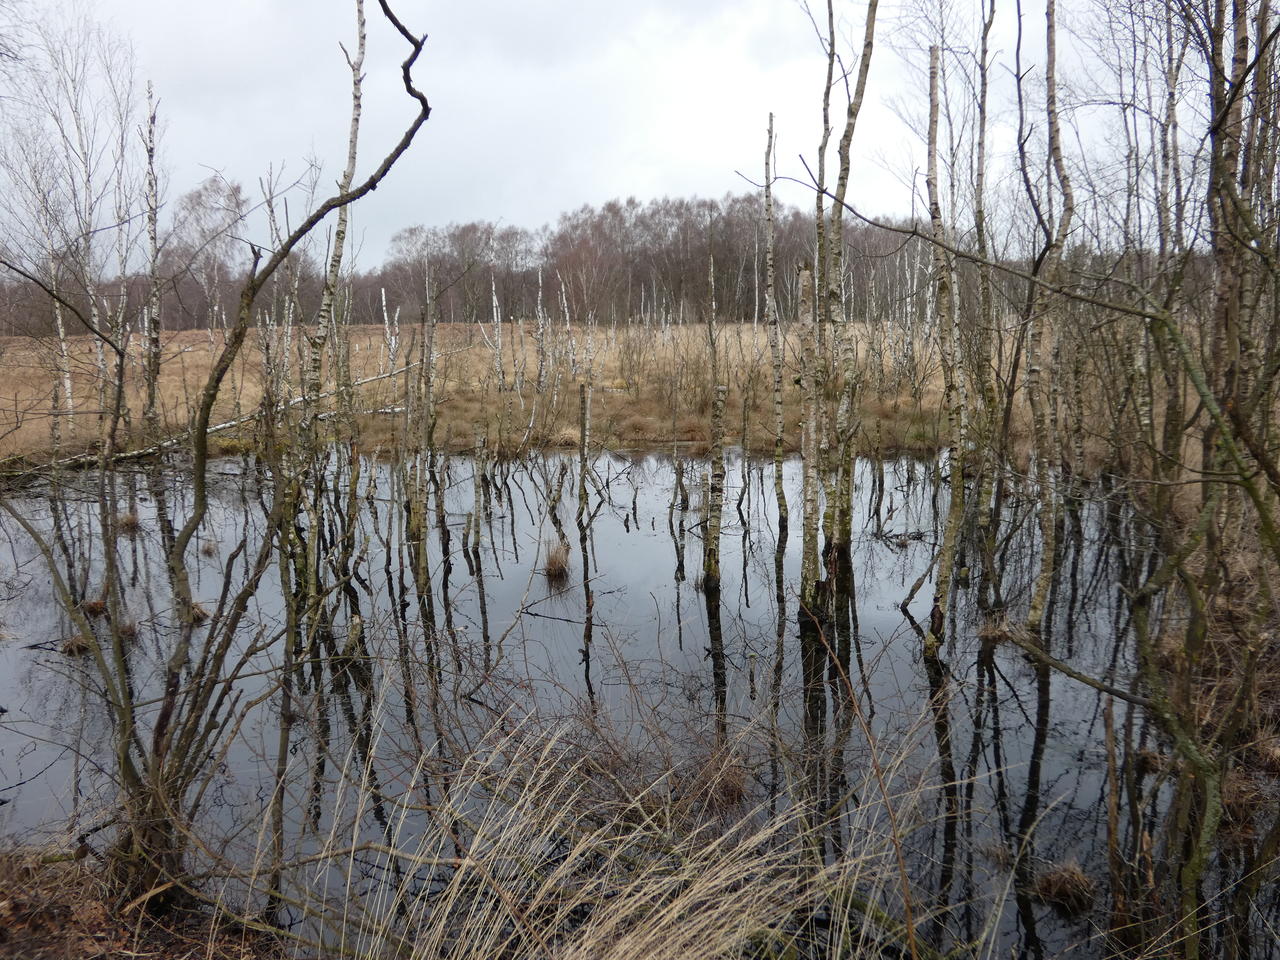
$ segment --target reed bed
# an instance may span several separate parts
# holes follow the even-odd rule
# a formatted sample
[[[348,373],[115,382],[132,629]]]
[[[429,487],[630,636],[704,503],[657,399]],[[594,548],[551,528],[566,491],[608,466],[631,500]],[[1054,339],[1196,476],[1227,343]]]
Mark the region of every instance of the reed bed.
[[[662,326],[637,323],[629,326],[552,328],[543,337],[543,390],[537,386],[538,350],[529,324],[509,323],[498,375],[493,347],[483,328],[473,324],[440,324],[434,333],[433,392],[434,441],[447,449],[471,449],[479,431],[493,450],[512,454],[525,450],[579,445],[576,383],[591,382],[593,392],[591,434],[598,443],[614,448],[678,448],[697,455],[710,449],[711,359],[706,330],[698,325]],[[58,414],[51,398],[56,340],[12,337],[0,341],[0,460],[13,467],[91,451],[100,443],[108,384],[100,372],[96,341],[89,337],[69,338],[74,414]],[[410,410],[407,398],[421,378],[423,329],[407,328],[390,341],[383,326],[343,327],[345,361],[354,389],[359,444],[366,452],[402,450],[415,444],[422,410]],[[941,376],[933,366],[911,377],[864,359],[853,373],[838,372],[828,385],[834,399],[845,376],[878,383],[878,390],[861,392],[859,448],[868,453],[933,453],[944,425]],[[214,408],[213,423],[242,422],[217,434],[216,446],[225,452],[254,447],[258,441],[256,414],[274,386],[276,405],[301,406],[304,358],[298,344],[305,331],[300,327],[281,345],[281,331],[256,328],[236,360]],[[726,419],[728,439],[758,452],[773,450],[772,374],[767,331],[757,324],[722,324],[717,331],[718,356],[729,388]],[[183,434],[225,333],[217,329],[166,333],[158,392],[163,438],[153,437],[135,417],[122,440],[125,449],[144,449],[159,439]],[[783,392],[785,414],[784,451],[798,450],[801,414],[797,334],[788,334]],[[124,397],[126,408],[141,409],[145,390],[142,352],[135,350],[126,366]],[[320,373],[326,387],[317,405],[324,415],[336,410],[334,356],[329,348]],[[272,381],[266,357],[283,355]],[[53,450],[53,421],[59,419],[58,450]]]

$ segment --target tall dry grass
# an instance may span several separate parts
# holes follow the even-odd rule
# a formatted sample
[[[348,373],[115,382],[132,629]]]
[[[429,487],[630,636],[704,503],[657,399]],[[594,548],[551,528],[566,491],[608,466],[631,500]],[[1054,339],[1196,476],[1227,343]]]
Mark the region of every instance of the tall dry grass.
[[[367,819],[374,798],[356,756],[346,756],[325,834],[293,865],[284,897],[296,942],[325,956],[433,958],[546,957],[618,960],[662,957],[703,958],[873,955],[884,949],[905,949],[907,939],[899,905],[901,883],[882,803],[914,807],[923,788],[879,800],[870,788],[866,800],[843,813],[853,841],[844,855],[824,858],[820,852],[829,820],[821,809],[793,794],[778,807],[742,788],[738,743],[724,744],[692,776],[620,759],[620,746],[575,723],[542,724],[508,718],[484,732],[457,765],[441,773],[426,755],[383,801],[393,811],[378,839],[354,832],[351,825]],[[237,919],[257,928],[251,904],[264,898],[270,848],[261,835],[253,870],[239,872],[202,893],[223,911],[240,902]],[[918,956],[935,955],[918,937]]]
[[[601,710],[580,699],[533,696],[520,680],[489,673],[482,700],[464,694],[473,684],[431,686],[438,667],[412,658],[376,655],[358,664],[328,663],[331,671],[359,670],[357,711],[324,715],[317,699],[295,700],[293,748],[283,769],[233,759],[274,740],[272,702],[237,722],[236,747],[222,750],[229,767],[215,784],[230,806],[190,825],[188,873],[165,884],[164,895],[179,889],[214,928],[287,941],[288,956],[482,960],[498,957],[606,958],[787,958],[897,954],[936,958],[925,933],[932,896],[916,876],[904,877],[899,846],[941,814],[932,775],[911,761],[918,744],[929,736],[925,721],[893,740],[841,748],[847,773],[838,798],[811,783],[815,745],[762,707],[758,718],[735,717],[725,738],[699,708],[673,713],[647,702],[643,683],[631,691],[633,710]],[[269,811],[276,792],[284,799],[286,840],[277,846]],[[318,821],[311,821],[316,755],[327,757]],[[417,691],[416,720],[405,715],[407,686]],[[873,751],[877,762],[854,762],[845,751]],[[143,903],[115,905],[140,918]],[[1001,914],[1000,895],[989,905],[993,919]]]
[[[577,383],[592,383],[592,437],[604,446],[638,448],[680,447],[696,454],[709,448],[712,361],[705,327],[689,326],[550,327],[545,341],[543,393],[536,392],[537,350],[532,327],[506,324],[501,383],[496,379],[493,343],[485,330],[473,324],[441,324],[435,333],[434,388],[437,443],[444,447],[471,448],[478,430],[486,435],[490,449],[508,453],[530,448],[578,445]],[[110,392],[99,372],[96,342],[88,336],[70,339],[74,415],[55,412],[56,340],[6,337],[0,343],[0,461],[40,461],[52,458],[52,418],[60,416],[62,455],[93,450],[101,439]],[[356,405],[362,448],[386,450],[411,443],[419,428],[404,417],[408,393],[419,388],[418,346],[424,330],[402,329],[393,359],[382,327],[347,327],[352,380],[376,379],[357,388]],[[937,370],[927,367],[913,377],[872,366],[865,356],[854,376],[877,388],[859,390],[859,445],[866,453],[933,452],[940,444],[942,386]],[[772,450],[772,376],[766,328],[748,324],[722,324],[717,329],[718,368],[729,387],[726,420],[727,438],[758,451]],[[184,431],[223,339],[221,330],[171,333],[164,336],[159,400],[163,432],[170,437]],[[263,401],[266,379],[262,352],[269,337],[259,330],[253,332],[226,380],[212,418],[215,424],[245,417],[242,427],[218,435],[223,448],[239,448],[256,442],[251,416]],[[140,414],[145,394],[140,340],[127,363],[124,396],[129,415],[122,445],[139,449],[159,439],[145,434]],[[784,375],[785,449],[793,452],[799,441],[798,350],[789,334]],[[287,401],[300,399],[303,360],[298,327],[289,353]],[[334,357],[326,355],[322,376],[322,410],[334,409]],[[835,370],[828,383],[829,402],[834,406],[844,374]]]

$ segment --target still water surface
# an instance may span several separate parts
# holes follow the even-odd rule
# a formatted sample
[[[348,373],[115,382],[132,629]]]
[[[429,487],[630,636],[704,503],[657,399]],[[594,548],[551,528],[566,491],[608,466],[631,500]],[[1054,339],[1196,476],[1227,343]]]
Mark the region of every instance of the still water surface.
[[[332,584],[331,654],[361,653],[382,664],[407,651],[429,666],[405,686],[388,665],[380,694],[332,696],[333,678],[300,692],[294,754],[303,758],[321,736],[331,757],[354,748],[374,711],[383,734],[364,744],[382,784],[394,783],[406,768],[403,716],[425,698],[423,673],[431,673],[455,701],[544,718],[592,716],[641,747],[656,727],[690,752],[726,733],[822,754],[830,777],[868,762],[867,734],[903,760],[903,779],[930,787],[915,806],[910,844],[914,879],[943,912],[939,940],[954,943],[977,936],[992,910],[1002,912],[996,951],[1070,952],[1096,929],[1089,913],[1073,917],[1027,898],[1010,879],[1010,864],[1050,865],[1074,860],[1101,883],[1106,869],[1106,767],[1102,696],[1088,687],[1032,666],[1016,647],[983,639],[976,577],[961,576],[942,648],[928,659],[917,623],[927,622],[932,593],[932,566],[948,504],[934,463],[859,461],[854,479],[852,541],[846,576],[824,575],[830,610],[823,620],[821,654],[806,656],[798,606],[801,548],[799,462],[783,466],[792,524],[781,549],[771,464],[729,456],[724,497],[720,594],[703,589],[706,461],[610,454],[596,458],[581,490],[576,457],[555,455],[483,466],[461,456],[436,465],[423,536],[430,591],[414,589],[416,534],[405,521],[413,488],[402,465],[362,461],[354,496],[332,467],[298,526]],[[93,825],[112,804],[109,728],[90,660],[63,652],[73,629],[56,595],[45,558],[16,524],[3,522],[0,679],[0,834],[33,840]],[[126,585],[121,599],[136,630],[131,665],[138,691],[154,690],[174,632],[157,501],[180,517],[191,492],[182,471],[117,476],[122,506],[137,515],[137,532],[105,545],[98,531],[95,478],[76,474],[13,503],[55,546],[55,563],[82,597],[93,597],[105,547],[115,550]],[[1050,615],[1056,654],[1123,687],[1131,674],[1116,566],[1142,537],[1101,504],[1085,502],[1071,516]],[[264,480],[247,461],[216,464],[208,521],[198,535],[192,562],[194,595],[212,611],[227,577],[244,575],[236,544],[254,548],[265,526]],[[279,718],[269,704],[248,716],[221,764],[206,814],[224,828],[262,822],[272,783]],[[285,617],[280,564],[271,564],[251,604],[241,642],[268,641],[241,687],[244,702],[266,693]],[[1013,498],[1001,535],[1002,593],[1010,611],[1023,610],[1037,566],[1035,503]],[[773,764],[753,766],[748,792],[757,798],[786,792]],[[327,803],[331,785],[290,794],[290,818]],[[866,730],[836,723],[844,690],[852,690]],[[547,554],[561,541],[568,547],[565,576],[546,575]],[[1146,738],[1144,718],[1116,710],[1133,742]],[[961,574],[978,560],[962,540]],[[337,570],[345,534],[350,550]],[[1142,801],[1159,807],[1158,789]]]

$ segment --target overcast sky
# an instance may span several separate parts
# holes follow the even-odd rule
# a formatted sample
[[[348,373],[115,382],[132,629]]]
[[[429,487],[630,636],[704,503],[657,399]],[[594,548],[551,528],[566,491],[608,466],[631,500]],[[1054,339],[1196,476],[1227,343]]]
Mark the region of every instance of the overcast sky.
[[[803,176],[798,154],[812,158],[818,140],[824,61],[810,23],[793,0],[397,0],[396,9],[412,29],[429,33],[418,82],[433,104],[432,118],[386,184],[359,206],[354,223],[365,267],[380,259],[392,234],[403,226],[486,219],[533,228],[578,205],[633,195],[643,200],[662,195],[718,196],[747,188],[738,171],[760,180],[767,114],[776,113],[780,173]],[[300,174],[309,155],[320,159],[331,184],[345,155],[349,76],[338,44],[353,42],[354,18],[351,0],[92,0],[88,7],[133,42],[140,80],[153,80],[161,105],[171,198],[215,171],[251,186],[271,167]],[[867,107],[860,122],[851,198],[872,212],[906,212],[912,203],[907,181],[921,153],[882,95],[913,82],[887,50],[877,53]],[[413,107],[397,88],[402,44],[382,21],[372,0],[361,169],[367,171],[398,136]],[[862,4],[857,2],[842,30],[860,41]],[[811,199],[793,188],[788,199],[808,205]]]

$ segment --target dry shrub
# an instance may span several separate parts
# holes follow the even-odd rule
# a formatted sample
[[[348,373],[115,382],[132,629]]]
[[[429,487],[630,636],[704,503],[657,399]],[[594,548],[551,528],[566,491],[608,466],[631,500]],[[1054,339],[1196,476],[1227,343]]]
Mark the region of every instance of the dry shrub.
[[[566,438],[565,424],[577,419],[577,385],[586,378],[584,345],[593,338],[593,431],[620,444],[665,446],[678,440],[706,443],[713,386],[705,328],[697,324],[659,329],[644,325],[549,331],[547,381],[557,392],[535,396],[536,359],[531,342],[525,347],[523,391],[516,392],[510,358],[505,358],[506,390],[498,392],[491,351],[470,324],[443,324],[437,331],[435,443],[451,449],[471,448],[478,426],[489,437],[491,449],[513,449],[524,444],[577,446]],[[32,412],[46,402],[51,343],[29,338],[0,338],[7,387],[0,399],[0,456],[39,460],[52,455],[48,418]],[[720,378],[729,388],[729,411],[754,410],[746,426],[751,449],[772,447],[771,364],[766,331],[746,324],[724,323],[718,327]],[[880,420],[881,450],[937,451],[942,391],[936,370],[913,389],[886,384],[885,390],[902,395],[877,398],[873,389],[861,389],[856,421],[865,425]],[[165,333],[160,385],[166,435],[180,435],[222,340],[222,333],[201,330]],[[409,439],[404,432],[405,378],[373,380],[356,389],[356,443],[361,450],[380,453],[400,450]],[[91,401],[98,389],[91,338],[71,338],[77,417],[63,434],[62,454],[90,451],[100,439]],[[253,409],[263,397],[264,381],[259,331],[253,331],[228,376],[213,419],[226,422]],[[351,376],[358,380],[382,374],[382,327],[345,327],[351,348]],[[210,436],[211,450],[219,454],[252,453],[258,440],[254,429],[235,427]],[[797,450],[799,395],[790,361],[783,385],[786,416],[783,449]],[[131,369],[125,392],[129,409],[138,409],[145,395],[141,375]],[[838,370],[829,382],[824,402],[835,405],[843,384]],[[143,430],[120,438],[126,445],[145,446],[155,439]],[[873,430],[862,429],[856,441],[865,453],[871,449]],[[333,391],[331,364],[326,357],[323,389]],[[570,362],[567,346],[571,336],[577,343],[576,365]],[[292,383],[300,383],[299,355],[293,355]],[[276,435],[288,437],[287,415]],[[327,395],[320,403],[330,411],[335,400]],[[739,423],[730,426],[731,435],[742,431]]]
[[[567,585],[570,571],[570,548],[568,542],[558,541],[544,545],[544,558],[543,573],[548,583],[557,591],[563,589]]]
[[[1075,860],[1052,866],[1038,873],[1033,881],[1031,893],[1039,901],[1073,915],[1085,912],[1092,906],[1096,891],[1095,883],[1082,869]]]
[[[581,435],[579,430],[575,428],[566,427],[559,430],[550,440],[550,445],[562,448],[577,448],[581,443]]]
[[[1265,730],[1260,732],[1257,738],[1249,746],[1249,755],[1251,760],[1259,769],[1274,775],[1280,775],[1280,735],[1270,730]]]
[[[1261,810],[1274,810],[1276,801],[1260,777],[1249,771],[1237,767],[1228,771],[1222,782],[1221,790],[1224,812],[1228,821],[1239,827],[1247,827],[1252,825],[1255,815]]]
[[[360,453],[376,459],[388,451],[403,447],[405,439],[402,430],[401,418],[375,415],[368,415],[358,418],[357,445]]]
[[[96,642],[93,638],[82,634],[78,634],[64,639],[60,651],[65,655],[71,657],[78,657],[87,656],[93,649]]]
[[[207,960],[273,960],[291,955],[275,937],[229,922],[203,911],[181,912],[159,920],[136,910],[125,915],[114,901],[97,865],[81,856],[83,849],[72,854],[38,849],[17,849],[0,853],[0,960],[66,960],[70,958],[110,958],[147,957],[160,960],[201,957]]]
[[[1172,762],[1169,756],[1158,751],[1149,749],[1140,749],[1135,752],[1133,758],[1134,768],[1136,776],[1141,777],[1159,773],[1167,768]]]
[[[655,957],[683,957],[693,960],[747,956],[810,956],[836,942],[858,957],[902,947],[901,925],[883,910],[863,911],[857,906],[896,887],[887,837],[868,830],[860,846],[829,863],[813,856],[814,811],[801,804],[773,813],[732,786],[746,771],[731,743],[711,754],[712,773],[695,778],[719,800],[683,801],[670,769],[652,770],[644,755],[593,739],[580,728],[534,732],[516,726],[486,735],[451,773],[437,803],[386,829],[404,843],[365,845],[354,853],[334,838],[332,870],[388,871],[392,862],[455,865],[427,888],[345,898],[343,918],[361,927],[359,957],[403,956],[412,959],[553,956],[560,960],[640,960]],[[330,916],[332,908],[313,885],[297,908],[310,917]],[[820,933],[804,921],[811,915],[825,918]],[[350,812],[338,807],[335,821]]]
[[[710,423],[707,417],[686,414],[680,417],[676,424],[674,439],[682,441],[705,441],[709,433]]]
[[[732,747],[711,748],[709,756],[696,757],[682,770],[677,772],[675,779],[677,793],[708,814],[723,814],[738,808],[749,799],[750,773],[745,762]]]
[[[620,439],[626,442],[640,442],[649,441],[657,437],[659,433],[658,425],[652,418],[642,414],[636,413],[623,418],[616,428],[616,432]]]
[[[123,514],[118,518],[117,523],[121,535],[131,538],[136,537],[141,531],[141,522],[136,512],[130,511]]]

